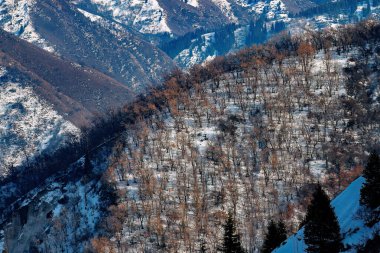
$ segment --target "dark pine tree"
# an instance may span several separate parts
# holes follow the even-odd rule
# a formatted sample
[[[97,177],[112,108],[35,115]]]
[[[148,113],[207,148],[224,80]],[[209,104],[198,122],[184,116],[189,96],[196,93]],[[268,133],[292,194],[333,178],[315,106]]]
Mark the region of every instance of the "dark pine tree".
[[[287,236],[285,225],[283,222],[284,221],[280,221],[276,224],[273,220],[271,220],[268,226],[268,230],[265,237],[264,242],[262,249],[262,253],[269,253],[279,246],[282,242],[286,240]]]
[[[92,169],[91,157],[90,153],[86,153],[85,158],[84,156],[84,161],[83,168],[86,175],[90,173],[91,173]]]
[[[221,251],[225,253],[244,253],[245,251],[241,245],[240,236],[237,232],[235,222],[233,218],[231,211],[228,216],[228,218],[225,225],[223,225],[224,229],[224,233],[223,244],[221,248]]]
[[[333,209],[330,204],[330,200],[326,193],[323,190],[319,183],[314,193],[312,201],[307,210],[305,221],[305,226],[304,233],[305,241],[307,245],[307,252],[324,253],[335,253],[340,252],[343,247],[341,240],[340,228],[339,223]]]
[[[360,198],[361,203],[372,209],[375,209],[380,206],[380,158],[376,153],[372,153],[369,158],[366,166],[363,172],[363,176],[365,177],[366,181],[363,186],[361,190],[361,200]]]
[[[280,220],[277,224],[278,230],[278,236],[280,243],[280,244],[287,239],[287,232],[285,224],[283,221],[284,220]]]

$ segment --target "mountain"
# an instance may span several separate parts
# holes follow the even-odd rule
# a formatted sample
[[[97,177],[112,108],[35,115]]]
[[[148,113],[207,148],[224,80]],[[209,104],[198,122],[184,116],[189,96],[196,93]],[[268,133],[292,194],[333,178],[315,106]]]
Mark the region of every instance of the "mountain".
[[[252,16],[264,12],[270,16],[275,14],[279,10],[289,9],[289,13],[309,8],[328,1],[296,0],[286,0],[288,1],[272,0],[259,1],[257,0],[183,0],[179,1],[171,0],[126,1],[79,0],[74,2],[82,9],[118,22],[127,26],[133,26],[135,29],[144,34],[152,34],[169,33],[175,36],[180,36],[200,28],[209,30],[222,27],[229,23],[242,24],[248,24]]]
[[[380,222],[368,226],[363,212],[363,208],[360,204],[360,191],[365,181],[364,177],[360,177],[353,182],[331,202],[331,204],[335,211],[341,228],[341,233],[343,237],[343,243],[346,249],[342,252],[358,252],[359,250],[364,248],[368,241],[373,239],[376,235],[379,236]],[[302,229],[286,240],[280,247],[273,251],[273,253],[306,252],[307,245],[305,245],[304,238],[303,229]],[[372,248],[370,252],[375,252],[376,248]]]
[[[307,31],[301,36],[286,34],[263,45],[252,47],[224,57],[218,57],[202,66],[196,65],[188,71],[174,70],[161,85],[151,90],[126,106],[120,116],[94,129],[97,134],[85,136],[79,144],[61,148],[57,155],[39,159],[0,181],[0,247],[11,252],[35,251],[104,252],[118,251],[131,252],[143,250],[154,252],[193,252],[205,247],[212,252],[218,249],[223,238],[223,229],[228,213],[232,213],[244,248],[253,252],[260,250],[268,221],[282,219],[289,233],[295,233],[303,219],[312,193],[319,181],[330,197],[335,197],[359,176],[369,150],[379,150],[379,70],[380,24],[374,20],[317,32]]]
[[[305,28],[310,29],[319,28],[361,20],[372,13],[379,14],[376,1],[370,2],[370,8],[364,1],[296,0],[188,0],[111,1],[95,0],[67,0],[58,2],[42,0],[38,1],[18,1],[4,0],[0,5],[0,24],[4,29],[17,35],[48,50],[53,51],[71,60],[97,69],[128,85],[134,89],[143,91],[146,86],[159,83],[160,75],[173,68],[174,64],[187,69],[195,64],[199,64],[216,56],[233,52],[247,46],[263,42],[287,28],[296,31]],[[346,12],[349,15],[339,15]]]
[[[284,1],[276,0],[255,1],[243,0],[217,0],[169,1],[162,0],[138,1],[115,1],[81,0],[74,2],[80,11],[96,22],[107,23],[109,27],[114,27],[110,24],[134,29],[146,40],[158,46],[181,67],[188,68],[195,64],[199,64],[216,56],[233,52],[245,47],[263,42],[287,28],[293,32],[298,32],[303,29],[311,29],[327,27],[361,20],[372,13],[378,16],[379,12],[376,1],[370,3],[370,7],[363,1],[348,1],[343,0],[337,1],[288,0]],[[349,15],[340,15],[347,12]]]
[[[121,29],[118,33],[114,33],[96,22],[92,22],[75,8],[69,1],[52,1],[48,0],[28,1],[14,1],[8,0],[0,2],[1,14],[0,23],[5,30],[13,33],[37,45],[66,59],[97,70],[115,79],[136,92],[142,92],[147,87],[159,83],[161,75],[173,68],[175,64],[162,51],[125,29]]]
[[[19,165],[25,157],[31,157],[42,152],[53,152],[62,143],[71,139],[62,137],[71,134],[78,135],[79,129],[86,126],[90,126],[92,121],[99,117],[104,117],[111,110],[116,109],[133,100],[135,93],[126,86],[98,71],[63,59],[0,29],[0,65],[2,70],[1,81],[2,85],[0,90],[1,102],[1,124],[2,128],[1,137],[1,175],[6,167]]]

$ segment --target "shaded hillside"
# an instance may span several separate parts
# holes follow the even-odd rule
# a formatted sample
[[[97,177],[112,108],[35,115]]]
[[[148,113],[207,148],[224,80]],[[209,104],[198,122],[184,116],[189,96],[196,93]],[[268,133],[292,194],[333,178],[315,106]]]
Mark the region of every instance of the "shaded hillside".
[[[159,83],[161,74],[172,68],[175,62],[181,67],[198,64],[217,55],[222,55],[264,41],[254,32],[262,29],[251,25],[258,20],[266,26],[264,35],[265,39],[283,29],[273,29],[279,22],[284,29],[290,22],[297,21],[288,15],[331,1],[327,0],[268,0],[262,1],[250,0],[166,0],[128,1],[111,0],[107,1],[98,0],[54,1],[29,1],[25,0],[15,1],[8,0],[0,2],[0,27],[49,51],[53,51],[71,60],[97,69],[140,92],[149,85]],[[323,27],[346,22],[339,19],[327,20]],[[159,45],[163,48],[169,48],[175,43],[174,51],[182,50],[173,55],[173,50],[162,52],[155,46]],[[217,35],[208,42],[200,38],[215,33]],[[228,26],[236,26],[235,30],[222,31]],[[194,41],[190,39],[196,34],[198,38]],[[320,22],[311,20],[311,25]]]
[[[53,105],[56,111],[79,127],[86,125],[96,116],[104,115],[111,109],[120,107],[133,98],[134,93],[125,86],[105,75],[91,68],[81,67],[77,64],[72,63],[61,59],[29,43],[1,30],[0,35],[1,65],[10,69],[8,73],[16,78],[26,80],[25,84],[31,86],[44,99]]]
[[[283,0],[283,1],[286,5],[290,13],[297,13],[303,10],[310,8],[317,6],[316,5],[315,1],[309,0]]]
[[[37,2],[30,8],[30,13],[31,21],[37,33],[48,42],[55,49],[57,53],[70,60],[96,69],[114,78],[135,91],[142,91],[148,86],[156,84],[160,81],[161,75],[174,67],[173,61],[161,51],[149,43],[141,40],[124,29],[121,34],[115,35],[100,25],[89,20],[66,1],[60,1],[42,0]]]
[[[241,5],[235,1],[194,0],[190,1],[166,0],[154,0],[134,2],[122,1],[109,1],[105,2],[99,1],[80,0],[77,4],[81,8],[102,16],[110,20],[117,20],[121,23],[127,26],[131,26],[138,31],[144,34],[155,34],[170,33],[177,37],[193,31],[198,28],[214,29],[233,22],[240,23],[247,23],[250,17],[249,14],[251,8]],[[120,10],[117,13],[113,10]]]

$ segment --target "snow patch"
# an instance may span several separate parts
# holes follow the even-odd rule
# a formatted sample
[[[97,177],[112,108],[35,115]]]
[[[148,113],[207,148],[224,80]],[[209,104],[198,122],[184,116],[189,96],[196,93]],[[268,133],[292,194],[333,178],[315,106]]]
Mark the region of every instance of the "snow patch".
[[[234,14],[232,10],[231,5],[227,0],[211,0],[222,12],[231,22],[233,22],[237,23],[238,21],[238,19]]]
[[[54,52],[54,49],[52,45],[50,45],[36,32],[29,15],[30,11],[34,7],[35,0],[21,0],[17,1],[13,0],[0,1],[0,27],[6,31],[11,33],[50,52]]]
[[[79,130],[71,123],[63,119],[50,105],[38,98],[38,96],[31,87],[26,87],[19,83],[9,82],[0,84],[0,174],[8,173],[4,169],[13,165],[17,166],[34,156],[44,151],[49,150],[51,151],[55,149],[70,136],[75,136],[79,135]],[[2,76],[6,74],[6,68],[0,68],[0,72]]]
[[[92,3],[97,6],[99,12],[104,13],[110,13],[111,17],[116,21],[122,23],[126,25],[132,25],[138,30],[142,33],[156,34],[168,32],[170,33],[171,31],[166,21],[167,17],[165,12],[158,2],[157,0],[148,0],[144,1],[134,0],[91,0]]]
[[[198,0],[182,0],[189,5],[193,6],[194,7],[199,7],[199,3]]]
[[[86,11],[79,8],[78,7],[78,11],[81,13],[92,22],[98,22],[102,20],[102,17],[99,16]]]

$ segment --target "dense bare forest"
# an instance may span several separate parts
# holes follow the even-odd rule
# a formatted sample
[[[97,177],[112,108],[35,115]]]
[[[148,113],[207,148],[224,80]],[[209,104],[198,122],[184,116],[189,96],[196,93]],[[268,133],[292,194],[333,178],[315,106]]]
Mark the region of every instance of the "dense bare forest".
[[[230,211],[234,215],[244,248],[249,252],[253,252],[261,247],[266,225],[271,219],[284,220],[288,233],[295,232],[301,223],[315,185],[318,181],[327,189],[330,196],[334,196],[361,173],[363,163],[369,151],[379,149],[379,44],[380,26],[377,22],[370,20],[353,26],[337,29],[328,29],[321,32],[307,32],[298,36],[283,35],[262,46],[257,46],[226,57],[217,58],[204,66],[195,66],[187,73],[176,71],[169,75],[161,89],[155,89],[132,105],[125,108],[125,113],[134,120],[117,140],[109,160],[109,165],[103,178],[117,194],[117,203],[109,207],[108,215],[101,223],[101,234],[92,240],[91,247],[95,252],[113,251],[118,252],[216,252],[220,247],[223,235],[222,227]]]

